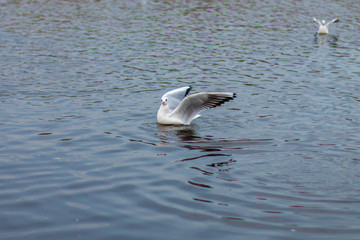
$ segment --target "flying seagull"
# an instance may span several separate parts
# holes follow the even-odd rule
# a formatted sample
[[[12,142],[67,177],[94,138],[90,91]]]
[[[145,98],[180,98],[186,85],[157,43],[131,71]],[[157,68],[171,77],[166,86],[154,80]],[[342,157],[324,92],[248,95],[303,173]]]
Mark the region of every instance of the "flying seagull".
[[[161,124],[189,125],[196,118],[200,117],[199,113],[203,110],[217,107],[235,98],[237,94],[229,92],[204,92],[193,94],[188,96],[188,94],[192,88],[190,85],[185,87],[178,88],[164,94],[161,99],[162,102],[158,111],[157,116],[157,122]]]
[[[339,20],[340,19],[336,18],[326,23],[325,20],[319,21],[321,20],[319,20],[314,17],[313,16],[313,20],[319,24],[319,29],[317,33],[320,34],[327,34],[329,33],[328,29],[330,24],[333,23],[335,23],[339,21]]]

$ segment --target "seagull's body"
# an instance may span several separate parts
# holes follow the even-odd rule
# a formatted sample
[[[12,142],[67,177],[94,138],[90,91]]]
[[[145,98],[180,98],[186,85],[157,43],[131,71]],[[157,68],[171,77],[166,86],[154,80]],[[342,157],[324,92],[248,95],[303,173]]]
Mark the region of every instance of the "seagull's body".
[[[190,125],[191,121],[201,116],[198,114],[203,110],[213,108],[221,105],[224,103],[234,99],[237,95],[235,93],[225,92],[203,92],[194,94],[187,96],[191,89],[191,86],[184,87],[178,88],[164,94],[161,99],[163,104],[161,104],[157,114],[157,122],[161,124]]]
[[[339,21],[338,18],[336,18],[326,23],[325,20],[319,21],[321,20],[319,20],[314,17],[313,16],[313,20],[319,24],[319,28],[317,32],[319,34],[328,34],[329,32],[328,28],[331,23],[334,23]]]

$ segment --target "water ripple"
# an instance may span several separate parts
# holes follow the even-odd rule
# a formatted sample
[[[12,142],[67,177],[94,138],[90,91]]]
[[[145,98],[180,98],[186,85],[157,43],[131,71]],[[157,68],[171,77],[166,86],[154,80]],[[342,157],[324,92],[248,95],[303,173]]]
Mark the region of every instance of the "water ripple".
[[[237,239],[315,239],[357,239],[359,235],[359,145],[359,53],[356,20],[360,5],[354,0],[344,2],[298,1],[196,1],[155,1],[149,0],[127,1],[40,1],[5,1],[1,2],[0,53],[0,101],[2,105],[0,151],[0,239],[185,239]],[[161,95],[167,90],[191,84],[195,91],[234,91],[240,97],[223,107],[206,111],[189,126],[163,126],[156,124],[156,113]],[[313,35],[317,28],[311,17],[320,15],[339,17],[341,21],[331,26],[331,34],[324,36]]]

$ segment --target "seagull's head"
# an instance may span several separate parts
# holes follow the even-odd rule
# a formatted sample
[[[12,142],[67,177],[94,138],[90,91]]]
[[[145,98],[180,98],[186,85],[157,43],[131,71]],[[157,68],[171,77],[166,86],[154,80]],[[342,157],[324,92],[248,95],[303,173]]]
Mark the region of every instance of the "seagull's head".
[[[162,97],[161,100],[162,101],[162,105],[165,105],[163,106],[167,105],[168,99],[166,97]]]
[[[324,20],[321,21],[323,25],[327,22]]]

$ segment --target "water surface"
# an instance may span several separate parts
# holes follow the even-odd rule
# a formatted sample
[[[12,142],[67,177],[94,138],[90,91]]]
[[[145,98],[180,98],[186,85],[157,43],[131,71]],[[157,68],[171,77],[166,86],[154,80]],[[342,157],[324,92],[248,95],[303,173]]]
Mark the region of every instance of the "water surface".
[[[0,239],[277,239],[358,239],[360,232],[360,82],[360,54],[357,36],[360,6],[357,1],[258,1],[51,1],[8,1],[1,2],[0,21],[0,95],[1,107],[0,128],[2,135],[0,142]],[[161,126],[156,124],[156,114],[162,94],[174,88],[192,84],[194,91],[235,91],[239,97],[222,107],[205,112],[189,126]],[[328,19],[340,17],[341,22],[331,25],[329,36],[316,36],[317,25],[312,21],[312,17]]]

